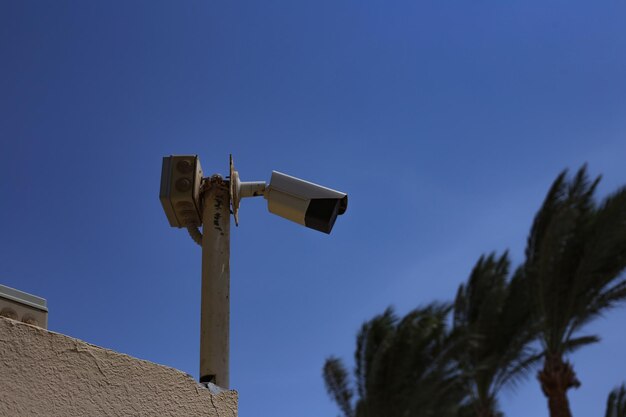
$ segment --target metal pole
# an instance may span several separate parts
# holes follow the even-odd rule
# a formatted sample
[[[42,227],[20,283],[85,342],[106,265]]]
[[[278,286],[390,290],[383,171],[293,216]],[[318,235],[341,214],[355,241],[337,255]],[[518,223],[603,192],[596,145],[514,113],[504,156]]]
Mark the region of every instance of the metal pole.
[[[211,382],[223,388],[229,388],[229,323],[230,313],[229,309],[230,277],[229,259],[230,255],[230,200],[228,183],[218,175],[205,179],[203,202],[202,273],[201,306],[200,367],[200,383]]]

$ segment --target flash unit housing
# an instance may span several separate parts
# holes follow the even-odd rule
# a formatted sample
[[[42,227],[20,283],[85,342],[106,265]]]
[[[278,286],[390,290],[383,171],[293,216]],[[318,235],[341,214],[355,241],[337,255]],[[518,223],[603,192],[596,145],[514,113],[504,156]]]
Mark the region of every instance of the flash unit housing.
[[[197,155],[172,155],[163,158],[161,176],[160,193],[159,197],[170,226],[180,228],[190,226],[200,226],[202,222],[200,195],[200,189],[203,173]]]

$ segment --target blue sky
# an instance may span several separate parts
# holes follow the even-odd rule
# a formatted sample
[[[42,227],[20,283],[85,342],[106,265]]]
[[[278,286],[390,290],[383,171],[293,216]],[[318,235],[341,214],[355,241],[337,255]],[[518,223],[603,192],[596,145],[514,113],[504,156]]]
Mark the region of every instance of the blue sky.
[[[350,205],[329,237],[269,214],[263,199],[242,201],[239,228],[232,230],[231,267],[231,386],[239,391],[241,416],[336,416],[338,411],[325,394],[320,372],[325,358],[332,353],[350,362],[359,325],[392,304],[401,314],[425,302],[450,299],[482,252],[510,250],[515,263],[520,262],[529,226],[552,180],[563,168],[575,169],[587,161],[592,174],[603,174],[601,196],[626,182],[626,3],[622,1],[307,1],[128,2],[4,1],[0,5],[0,208],[4,226],[0,238],[0,282],[49,299],[50,329],[144,359],[180,369],[198,377],[200,250],[182,230],[169,228],[157,198],[162,155],[198,153],[205,173],[226,173],[231,152],[243,180],[267,180],[274,169],[350,193]],[[626,309],[619,309],[589,327],[604,340],[572,356],[583,386],[570,395],[575,416],[602,415],[607,391],[625,380]],[[533,377],[513,391],[504,392],[502,406],[509,417],[547,416],[546,403]]]

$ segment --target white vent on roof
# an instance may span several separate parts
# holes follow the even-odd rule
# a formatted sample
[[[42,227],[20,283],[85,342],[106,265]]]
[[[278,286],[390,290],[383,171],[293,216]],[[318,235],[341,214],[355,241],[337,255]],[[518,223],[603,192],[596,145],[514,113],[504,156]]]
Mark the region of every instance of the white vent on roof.
[[[48,312],[46,300],[40,297],[35,296],[0,284],[0,316],[9,318],[20,321],[47,329],[47,324]]]

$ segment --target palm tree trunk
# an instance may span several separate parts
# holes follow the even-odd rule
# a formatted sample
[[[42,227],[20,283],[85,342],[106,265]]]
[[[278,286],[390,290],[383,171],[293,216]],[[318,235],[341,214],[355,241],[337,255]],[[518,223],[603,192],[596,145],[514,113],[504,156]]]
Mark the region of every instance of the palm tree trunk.
[[[541,370],[538,375],[542,390],[548,401],[549,412],[551,417],[572,417],[569,403],[566,391],[573,387],[577,389],[580,385],[572,366],[568,361],[564,361],[561,354],[547,354],[545,358],[543,371]]]
[[[474,410],[474,415],[477,417],[495,417],[498,415],[495,411],[495,399],[488,395],[481,395],[479,393],[478,397],[474,403],[471,405]]]
[[[566,392],[560,392],[548,398],[548,406],[551,417],[572,417],[572,416]]]
[[[477,416],[480,417],[495,417],[495,413],[494,412],[491,408],[487,407],[482,407],[484,408],[479,409],[477,413]]]

